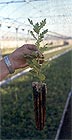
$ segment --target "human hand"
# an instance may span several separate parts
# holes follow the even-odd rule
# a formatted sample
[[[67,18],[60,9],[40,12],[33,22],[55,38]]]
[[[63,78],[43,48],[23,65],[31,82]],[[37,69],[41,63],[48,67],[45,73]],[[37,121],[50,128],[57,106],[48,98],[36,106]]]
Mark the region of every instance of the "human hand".
[[[31,56],[37,52],[38,52],[38,50],[35,45],[31,44],[26,44],[22,46],[23,47],[18,48],[12,53],[9,55],[10,60],[14,69],[17,70],[15,69],[23,68],[27,66],[28,66],[28,64],[26,60],[26,58],[24,58],[24,55],[30,55]]]

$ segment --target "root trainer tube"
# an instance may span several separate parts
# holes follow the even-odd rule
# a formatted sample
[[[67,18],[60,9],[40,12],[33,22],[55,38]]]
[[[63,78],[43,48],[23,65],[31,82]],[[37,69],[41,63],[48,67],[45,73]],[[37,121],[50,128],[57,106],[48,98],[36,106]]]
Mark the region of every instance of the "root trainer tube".
[[[36,127],[38,130],[42,130],[43,129],[45,125],[46,115],[46,95],[47,91],[46,84],[44,83],[33,82],[32,84],[33,90],[33,95],[34,103],[34,107],[35,117]]]

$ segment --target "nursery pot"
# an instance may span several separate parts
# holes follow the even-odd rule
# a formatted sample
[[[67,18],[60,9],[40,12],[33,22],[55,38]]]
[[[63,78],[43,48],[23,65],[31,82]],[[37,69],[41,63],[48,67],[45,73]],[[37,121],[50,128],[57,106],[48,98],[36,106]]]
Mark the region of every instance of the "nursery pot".
[[[35,119],[36,127],[38,130],[42,130],[44,128],[46,119],[46,95],[47,91],[46,84],[45,83],[33,82],[32,84],[33,92],[34,106]]]

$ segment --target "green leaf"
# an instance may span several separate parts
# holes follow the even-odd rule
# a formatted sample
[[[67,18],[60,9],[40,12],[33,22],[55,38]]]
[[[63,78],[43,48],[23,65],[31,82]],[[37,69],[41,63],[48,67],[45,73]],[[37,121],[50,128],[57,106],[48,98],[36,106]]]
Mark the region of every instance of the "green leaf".
[[[37,22],[34,26],[33,30],[38,34],[39,34],[40,28],[39,27],[39,23]]]
[[[45,76],[45,75],[41,73],[40,72],[38,76],[40,80],[40,81],[44,81],[46,77]]]
[[[30,31],[31,34],[36,41],[37,39],[35,35],[34,35],[33,31]]]
[[[33,69],[29,71],[29,75],[31,75],[33,77],[37,77],[37,74]]]
[[[27,60],[28,63],[31,68],[33,68],[33,70],[37,73],[39,73],[40,69],[40,65],[39,64],[35,64],[32,60]]]
[[[33,59],[32,61],[35,66],[40,69],[41,67],[38,63],[36,59]]]
[[[33,25],[33,21],[28,18],[29,23],[32,25]]]
[[[46,22],[46,19],[45,19],[41,21],[40,24],[40,29],[41,29],[45,26]]]
[[[44,30],[42,33],[43,35],[47,33],[48,31],[48,29]]]
[[[40,45],[40,42],[37,40],[35,44],[38,49],[39,49]]]

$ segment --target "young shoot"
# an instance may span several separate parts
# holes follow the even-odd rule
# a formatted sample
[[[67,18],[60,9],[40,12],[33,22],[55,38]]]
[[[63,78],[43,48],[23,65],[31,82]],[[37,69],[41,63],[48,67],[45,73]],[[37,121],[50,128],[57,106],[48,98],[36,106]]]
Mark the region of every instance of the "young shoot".
[[[41,51],[40,50],[40,44],[43,40],[44,39],[44,35],[48,32],[48,29],[42,30],[43,28],[46,24],[46,19],[42,20],[39,24],[38,22],[34,24],[32,20],[28,19],[29,22],[32,27],[33,30],[30,30],[31,37],[32,36],[35,40],[35,46],[38,48],[39,52],[40,53],[35,54],[34,53],[32,57],[30,56],[26,56],[24,54],[24,57],[26,57],[27,61],[29,65],[32,69],[30,72],[32,76],[37,78],[40,82],[43,82],[45,80],[45,76],[42,71],[42,66],[44,61],[44,57]]]

